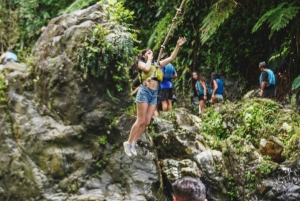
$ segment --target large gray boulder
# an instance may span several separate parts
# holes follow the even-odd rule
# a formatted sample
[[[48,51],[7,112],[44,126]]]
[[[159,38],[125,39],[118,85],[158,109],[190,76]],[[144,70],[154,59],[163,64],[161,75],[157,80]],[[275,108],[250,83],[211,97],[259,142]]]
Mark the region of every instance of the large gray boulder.
[[[46,29],[37,42],[32,52],[34,60],[33,66],[16,63],[9,63],[0,68],[4,75],[0,81],[6,89],[1,89],[2,100],[0,109],[1,115],[0,119],[1,133],[0,200],[18,201],[23,200],[126,200],[131,201],[164,200],[159,169],[151,137],[145,134],[139,144],[137,157],[131,158],[124,154],[122,144],[127,138],[135,117],[121,115],[120,110],[129,106],[132,102],[128,85],[123,86],[122,92],[116,89],[113,79],[105,80],[91,76],[83,80],[83,73],[77,62],[77,46],[91,33],[93,26],[97,24],[112,30],[123,30],[120,26],[108,21],[108,13],[105,7],[99,3],[89,8],[66,15],[60,16],[50,21]],[[117,97],[120,101],[116,102],[112,97]],[[125,32],[121,34],[131,34]]]

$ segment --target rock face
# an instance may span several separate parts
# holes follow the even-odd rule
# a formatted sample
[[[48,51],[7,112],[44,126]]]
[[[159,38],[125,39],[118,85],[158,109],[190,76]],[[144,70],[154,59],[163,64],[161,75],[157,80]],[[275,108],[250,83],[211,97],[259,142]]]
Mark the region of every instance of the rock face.
[[[82,11],[77,11],[69,15],[64,15],[50,21],[45,31],[39,39],[32,51],[36,61],[35,66],[34,73],[36,77],[35,88],[36,100],[40,107],[47,107],[54,115],[62,120],[66,124],[78,124],[84,121],[88,123],[88,127],[92,129],[96,126],[91,122],[102,122],[102,126],[106,126],[108,113],[117,112],[121,108],[127,107],[130,103],[131,98],[128,93],[129,87],[124,86],[125,90],[121,92],[116,91],[113,84],[103,80],[103,78],[98,78],[91,76],[84,81],[77,59],[77,47],[92,31],[94,25],[99,24],[113,29],[114,28],[107,20],[107,11],[102,5],[97,4]],[[110,105],[111,99],[106,91],[109,90],[112,96],[124,97],[117,105]],[[107,112],[104,112],[106,108]]]
[[[275,161],[277,162],[281,162],[282,161],[282,157],[281,155],[283,151],[284,147],[284,146],[278,139],[273,136],[270,137],[273,137],[269,140],[261,139],[259,149],[261,154],[269,156]]]
[[[84,81],[80,67],[78,68],[76,47],[92,30],[93,25],[99,24],[112,29],[117,27],[110,24],[107,19],[107,9],[103,6],[97,3],[96,5],[71,14],[58,17],[50,21],[46,30],[37,42],[33,50],[34,62],[34,68],[19,63],[10,63],[1,67],[1,71],[7,73],[3,81],[7,87],[1,110],[1,139],[0,196],[0,200],[137,200],[141,201],[161,198],[164,199],[161,186],[159,170],[154,152],[152,139],[145,137],[144,142],[149,146],[145,149],[139,148],[140,152],[139,156],[135,158],[129,158],[123,152],[122,142],[126,139],[133,121],[128,121],[131,117],[127,116],[118,120],[119,124],[112,123],[120,116],[120,110],[129,106],[132,102],[128,86],[123,86],[124,91],[118,92],[112,83],[91,76]],[[116,103],[112,101],[112,97],[118,97],[123,100]]]
[[[236,200],[241,201],[264,200],[280,201],[287,200],[299,200],[300,194],[299,187],[300,157],[294,148],[300,148],[298,115],[289,110],[285,110],[272,101],[248,98],[235,104],[214,105],[206,114],[214,116],[210,121],[203,116],[199,118],[184,108],[177,108],[167,113],[161,114],[160,118],[154,118],[151,124],[138,142],[137,156],[129,157],[124,153],[122,144],[127,138],[135,117],[122,111],[133,104],[127,85],[121,93],[115,89],[113,80],[104,81],[99,78],[91,77],[85,80],[76,60],[77,44],[91,32],[93,25],[98,24],[114,29],[107,20],[107,12],[104,6],[97,4],[92,7],[53,19],[33,49],[34,67],[16,63],[9,63],[0,67],[0,119],[1,133],[0,200],[17,201],[24,200],[75,201],[95,200],[124,201],[172,201],[171,183],[182,176],[188,175],[200,178],[206,186],[208,200],[215,201]],[[262,125],[260,107],[268,106],[267,125]],[[276,143],[271,146],[262,146],[259,151],[259,143],[261,139],[269,139],[260,145],[265,145],[269,142]],[[279,121],[275,116],[275,111],[283,118]],[[116,103],[112,97],[123,100]],[[263,154],[269,155],[273,160],[268,159]],[[291,157],[285,161],[283,155]]]

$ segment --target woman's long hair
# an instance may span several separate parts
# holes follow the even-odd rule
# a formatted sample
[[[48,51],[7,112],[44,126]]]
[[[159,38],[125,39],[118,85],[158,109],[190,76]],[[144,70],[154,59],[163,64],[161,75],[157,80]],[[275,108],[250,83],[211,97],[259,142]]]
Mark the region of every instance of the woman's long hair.
[[[153,60],[155,57],[155,55],[152,49],[148,48],[147,48],[143,50],[142,51],[137,57],[136,62],[138,62],[140,60],[146,61],[145,60],[143,57],[146,53],[146,52],[150,50],[151,51],[153,52]]]
[[[133,85],[135,87],[139,86],[140,82],[138,76],[139,72],[140,74],[140,69],[138,67],[138,62],[141,60],[145,62],[146,62],[144,58],[143,57],[148,50],[151,50],[153,53],[152,49],[148,48],[143,50],[142,51],[140,54],[138,54],[135,60],[132,64],[131,66],[132,74],[131,72],[131,77],[133,80],[132,86]],[[153,59],[154,57],[154,52],[153,54]]]
[[[139,70],[138,67],[138,63],[141,59],[143,62],[146,62],[144,58],[143,57],[146,53],[147,51],[151,50],[153,53],[153,58],[155,58],[155,55],[152,49],[148,48],[143,50],[142,51],[140,54],[139,53],[135,60],[133,64],[131,66],[133,70],[133,71],[137,71]]]
[[[220,78],[218,74],[216,72],[212,72],[211,75],[211,86],[213,87],[214,86],[213,81],[217,79],[218,78]]]
[[[135,75],[139,72],[138,66],[138,62],[141,60],[145,62],[145,59],[143,57],[148,50],[151,50],[152,52],[152,49],[149,48],[142,50],[143,51],[139,54],[138,54],[135,60],[131,66],[132,70],[132,74]],[[153,55],[154,57],[154,52]]]
[[[204,81],[205,83],[205,79],[200,75],[201,74],[195,71],[192,73],[192,82],[191,83],[194,94],[197,94],[195,86],[196,82],[198,81],[201,82],[199,81]],[[197,75],[197,79],[194,79],[193,76],[194,73],[198,74]]]

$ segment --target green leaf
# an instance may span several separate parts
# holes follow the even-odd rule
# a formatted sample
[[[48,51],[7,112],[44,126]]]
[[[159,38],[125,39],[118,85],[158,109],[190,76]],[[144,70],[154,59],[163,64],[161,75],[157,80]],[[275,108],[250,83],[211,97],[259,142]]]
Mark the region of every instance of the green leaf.
[[[108,89],[107,88],[107,93],[108,95],[114,103],[117,103],[121,100],[112,96]]]
[[[96,1],[94,0],[77,0],[73,2],[70,6],[60,13],[61,14],[67,14],[72,12],[78,10],[82,9],[90,5]]]
[[[300,75],[293,81],[292,86],[292,90],[295,90],[299,88],[300,86]]]
[[[218,2],[212,5],[210,13],[206,16],[202,23],[203,24],[199,32],[202,32],[201,38],[202,44],[206,42],[215,32],[220,25],[234,12],[236,5],[237,5],[235,1],[221,0],[218,1]]]
[[[252,33],[256,32],[266,21],[268,23],[271,30],[269,37],[270,38],[271,38],[274,32],[279,30],[285,27],[289,22],[292,19],[296,16],[300,8],[300,7],[293,6],[293,3],[290,4],[286,2],[280,3],[277,7],[270,10],[262,16],[254,26],[252,29]]]

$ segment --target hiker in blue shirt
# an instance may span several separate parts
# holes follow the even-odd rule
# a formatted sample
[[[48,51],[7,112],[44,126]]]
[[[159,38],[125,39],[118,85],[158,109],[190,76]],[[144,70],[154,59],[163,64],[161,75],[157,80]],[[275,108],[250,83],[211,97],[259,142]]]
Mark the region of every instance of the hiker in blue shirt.
[[[164,75],[163,80],[160,84],[160,98],[162,105],[162,111],[167,111],[172,109],[173,87],[172,80],[172,79],[177,77],[177,73],[174,67],[170,62],[169,64],[162,68],[162,71]]]
[[[12,51],[9,50],[7,51],[1,55],[0,59],[0,63],[6,64],[8,62],[17,62],[18,60],[18,59],[17,55],[12,52]]]
[[[262,73],[261,74],[259,79],[260,83],[261,90],[260,92],[260,96],[263,97],[270,98],[274,98],[275,96],[275,84],[276,84],[274,72],[271,70],[267,68],[266,61],[265,63],[264,61],[259,63],[259,68]]]
[[[212,104],[217,103],[223,102],[223,94],[224,84],[222,80],[221,80],[219,76],[216,72],[212,72],[214,73],[211,73],[211,83],[213,91],[212,90],[211,101]]]

